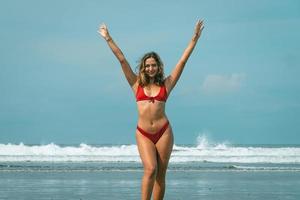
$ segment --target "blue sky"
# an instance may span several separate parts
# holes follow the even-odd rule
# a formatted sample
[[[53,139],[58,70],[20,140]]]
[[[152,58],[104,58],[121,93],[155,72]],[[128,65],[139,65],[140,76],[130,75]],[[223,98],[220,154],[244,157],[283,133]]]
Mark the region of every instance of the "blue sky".
[[[134,96],[125,79],[118,63],[105,42],[97,33],[98,26],[105,21],[113,38],[121,48],[133,68],[136,67],[138,59],[145,53],[153,50],[159,53],[165,65],[165,73],[169,74],[181,55],[192,35],[196,19],[204,19],[205,27],[201,38],[188,62],[180,80],[168,100],[166,110],[174,131],[176,144],[195,144],[197,136],[204,134],[218,142],[226,141],[239,144],[300,144],[300,77],[300,2],[295,0],[279,1],[268,0],[252,1],[180,1],[176,4],[171,1],[16,1],[1,1],[0,11],[1,37],[0,54],[0,143],[31,143],[44,144],[52,142],[60,144],[71,144],[84,142],[90,144],[135,144],[134,134],[137,120],[137,114]]]

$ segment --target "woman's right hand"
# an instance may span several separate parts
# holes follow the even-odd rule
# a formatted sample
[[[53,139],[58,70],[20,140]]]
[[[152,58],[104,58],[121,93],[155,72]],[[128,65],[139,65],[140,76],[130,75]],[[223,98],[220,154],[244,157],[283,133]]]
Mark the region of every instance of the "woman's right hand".
[[[204,27],[204,23],[203,20],[198,20],[195,27],[194,35],[198,38],[201,36],[202,31]]]
[[[99,28],[97,32],[107,41],[111,38],[109,34],[107,26],[103,23]]]

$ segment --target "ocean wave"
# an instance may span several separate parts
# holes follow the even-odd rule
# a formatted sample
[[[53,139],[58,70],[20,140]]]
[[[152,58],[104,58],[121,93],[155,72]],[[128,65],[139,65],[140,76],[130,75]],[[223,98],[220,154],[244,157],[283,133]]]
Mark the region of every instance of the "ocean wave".
[[[0,162],[140,162],[140,159],[136,145],[107,145],[105,146],[82,144],[75,146],[69,146],[59,145],[52,143],[44,145],[26,145],[21,143],[19,144],[0,144]],[[262,147],[240,146],[234,146],[226,144],[205,144],[201,143],[194,146],[174,145],[170,163],[202,162],[223,163],[291,163],[300,164],[300,147]]]

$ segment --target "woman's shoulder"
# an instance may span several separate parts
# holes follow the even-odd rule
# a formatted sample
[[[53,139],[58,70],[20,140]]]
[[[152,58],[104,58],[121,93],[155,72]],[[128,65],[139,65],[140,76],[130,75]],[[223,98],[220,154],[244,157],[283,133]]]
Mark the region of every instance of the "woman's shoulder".
[[[135,94],[140,86],[141,87],[139,83],[138,78],[136,81],[131,87],[134,92]]]

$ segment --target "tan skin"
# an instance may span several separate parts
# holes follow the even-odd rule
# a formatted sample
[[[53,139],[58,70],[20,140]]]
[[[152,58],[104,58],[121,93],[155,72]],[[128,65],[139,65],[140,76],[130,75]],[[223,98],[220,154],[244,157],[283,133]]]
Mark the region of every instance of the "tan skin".
[[[159,200],[163,199],[165,191],[165,179],[167,168],[172,150],[174,140],[171,126],[170,124],[157,143],[155,144],[136,130],[136,138],[138,149],[144,168],[144,173],[141,186],[141,200],[150,200],[152,193],[154,200]],[[168,119],[165,113],[165,102],[161,101],[154,101],[154,103],[147,101],[137,101],[138,117],[138,126],[149,133],[154,133],[161,129]],[[164,81],[168,95],[172,91],[181,75],[185,65],[195,46],[199,38],[204,27],[203,22],[199,20],[196,24],[193,36],[183,54],[169,76]],[[132,70],[128,62],[120,49],[112,39],[105,24],[102,24],[99,28],[98,32],[107,42],[112,51],[119,61],[126,78],[134,93],[136,94],[138,86],[138,77]],[[158,71],[158,67],[154,58],[149,58],[145,60],[145,72],[150,78],[150,83],[143,88],[146,95],[149,96],[156,96],[159,92],[160,88],[161,87],[153,83],[154,78]]]

